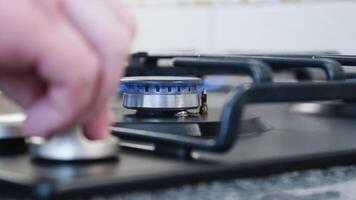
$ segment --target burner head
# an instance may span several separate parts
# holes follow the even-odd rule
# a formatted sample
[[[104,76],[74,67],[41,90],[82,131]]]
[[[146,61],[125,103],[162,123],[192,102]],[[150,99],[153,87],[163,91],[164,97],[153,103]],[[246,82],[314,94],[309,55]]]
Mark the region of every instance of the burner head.
[[[148,111],[152,112],[173,111],[173,112],[191,109],[195,109],[199,107],[201,103],[200,97],[202,90],[202,81],[200,78],[192,77],[159,76],[143,76],[141,77],[126,77],[121,80],[121,90],[123,94],[123,107],[130,109],[134,109],[140,111]]]

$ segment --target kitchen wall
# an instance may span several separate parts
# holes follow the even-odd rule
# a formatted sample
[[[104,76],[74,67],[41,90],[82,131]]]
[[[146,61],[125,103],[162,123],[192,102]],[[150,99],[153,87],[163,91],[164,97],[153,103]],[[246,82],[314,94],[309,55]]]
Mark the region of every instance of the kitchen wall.
[[[139,31],[135,46],[135,51],[166,52],[184,51],[189,52],[206,52],[267,51],[304,51],[327,50],[337,50],[343,53],[356,54],[356,1],[318,0],[222,0],[166,0],[162,1],[156,0],[128,0],[130,5],[137,18]]]

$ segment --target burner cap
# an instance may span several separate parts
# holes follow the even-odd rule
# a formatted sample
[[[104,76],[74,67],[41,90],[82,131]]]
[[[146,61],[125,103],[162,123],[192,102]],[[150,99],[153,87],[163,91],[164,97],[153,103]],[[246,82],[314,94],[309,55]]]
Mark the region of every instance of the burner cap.
[[[198,108],[200,105],[200,97],[202,89],[202,81],[200,78],[192,77],[159,76],[158,76],[144,76],[140,77],[126,77],[122,79],[120,89],[123,94],[123,107],[130,109],[134,109],[140,111],[179,111]]]

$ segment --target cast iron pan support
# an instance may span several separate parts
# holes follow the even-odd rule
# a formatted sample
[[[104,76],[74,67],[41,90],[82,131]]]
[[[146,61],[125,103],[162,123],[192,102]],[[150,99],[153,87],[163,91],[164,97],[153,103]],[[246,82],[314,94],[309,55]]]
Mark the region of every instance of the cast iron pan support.
[[[257,60],[251,59],[229,59],[221,61],[222,60],[211,58],[203,58],[195,59],[185,58],[181,60],[174,60],[174,66],[188,69],[197,70],[205,72],[211,71],[222,70],[228,71],[228,73],[241,74],[247,74],[252,77],[253,83],[264,83],[271,82],[273,78],[273,74],[269,66],[262,62]],[[190,157],[191,151],[190,145],[181,147],[176,145],[170,146],[170,142],[164,142],[162,143],[155,143],[155,151],[165,154],[171,155],[171,154],[175,155],[179,157]],[[113,127],[112,129],[117,135],[123,133],[125,138],[132,136],[130,135],[125,135],[125,133],[132,133],[137,135],[146,136],[152,135],[152,137],[157,139],[166,137],[166,133],[158,133],[157,137],[155,136],[157,132],[125,128]],[[162,140],[167,141],[175,141],[173,134],[167,138]],[[190,143],[190,139],[195,140],[194,138],[178,138],[177,141],[181,139],[186,140],[185,144],[186,143]],[[198,139],[197,144],[202,140]],[[150,139],[146,141],[150,143]],[[206,141],[209,143],[211,141]]]
[[[218,72],[223,72],[238,74],[248,74],[253,77],[254,82],[268,82],[272,81],[273,76],[272,71],[269,66],[265,63],[256,59],[245,58],[237,59],[226,59],[224,60],[212,58],[206,58],[192,59],[186,58],[182,60],[176,60],[178,61],[173,60],[173,65],[177,70],[180,69],[190,71],[197,75],[215,74]],[[136,67],[128,67],[129,74],[134,74],[135,69],[141,68],[142,70],[147,69],[158,70],[157,61],[159,59],[149,60],[151,59],[146,60],[146,58],[150,58],[149,56],[143,53],[133,54],[131,61],[131,65]],[[154,61],[152,63],[147,61]],[[172,73],[174,70],[172,67]]]
[[[210,56],[200,55],[199,58],[178,58],[174,58],[174,63],[178,64],[179,63],[183,63],[189,61],[191,63],[195,60],[195,62],[203,62],[199,59],[214,59],[220,61],[232,59],[252,59],[256,60],[261,61],[267,64],[274,70],[292,69],[307,68],[318,68],[323,70],[326,74],[328,80],[341,80],[345,79],[346,75],[340,63],[331,59],[323,58],[301,58],[283,57],[261,56]]]
[[[296,68],[294,69],[303,68],[318,68],[324,70],[327,76],[328,81],[329,80],[341,80],[345,79],[346,76],[342,67],[340,63],[334,60],[326,58],[300,58],[284,57],[262,56],[234,56],[231,58],[247,58],[260,60],[268,64],[271,68],[275,70],[287,69]]]
[[[274,56],[288,58],[297,58],[316,59],[331,59],[336,61],[342,65],[346,66],[350,66],[355,67],[356,65],[356,56],[354,55],[311,55],[313,54],[307,55],[286,55],[280,54],[282,55],[246,55],[246,57],[251,58],[257,58],[262,56],[265,57],[272,57]],[[349,79],[355,79],[356,77],[356,73],[352,72],[353,73],[348,72],[347,74],[346,72],[346,78]]]
[[[178,67],[203,68],[220,69],[222,68],[235,71],[243,70],[253,77],[254,83],[241,86],[235,89],[230,95],[231,95],[224,107],[221,119],[221,125],[218,133],[215,138],[209,139],[195,138],[187,136],[175,135],[165,133],[127,128],[113,127],[112,132],[124,139],[155,143],[156,151],[163,153],[175,155],[179,157],[190,157],[192,150],[202,150],[216,152],[224,152],[229,150],[236,140],[240,121],[244,106],[249,103],[276,102],[288,102],[315,101],[339,99],[352,99],[356,98],[356,82],[341,82],[337,81],[316,83],[311,82],[291,83],[268,83],[270,74],[267,66],[260,62],[251,61],[247,66],[246,60],[233,58],[229,60],[222,60],[214,58],[175,58],[174,65]],[[342,68],[330,61],[326,61],[332,63],[325,67],[328,77],[332,80],[343,79],[344,74]],[[259,67],[252,67],[257,63]],[[319,64],[314,66],[322,66],[318,60]],[[305,65],[310,63],[301,62]],[[297,66],[302,66],[300,62]],[[264,82],[263,85],[258,83]],[[240,68],[237,66],[244,66]]]
[[[244,73],[250,75],[252,78],[254,83],[271,82],[273,75],[271,70],[269,66],[263,62],[255,59],[244,59],[246,58],[238,59],[229,59],[207,58],[173,58],[173,66],[178,67],[202,71],[213,71],[226,70],[238,74]]]
[[[356,56],[354,55],[342,55],[334,54],[336,55],[330,54],[248,54],[244,55],[233,55],[231,56],[244,57],[250,58],[267,57],[275,57],[294,58],[300,58],[319,59],[329,59],[334,60],[345,66],[356,66]],[[147,55],[146,53],[146,57],[149,57],[148,53]]]
[[[174,65],[177,67],[190,67],[184,64],[195,60],[189,60],[190,58],[199,59],[218,59],[220,62],[223,58],[224,60],[231,59],[237,59],[254,60],[261,61],[270,66],[274,70],[292,69],[301,71],[302,70],[307,70],[304,68],[318,68],[324,70],[327,76],[327,80],[340,80],[345,79],[346,76],[342,68],[341,64],[346,65],[356,65],[356,56],[330,55],[277,55],[229,55],[225,56],[223,55],[219,56],[213,55],[203,55],[205,54],[197,55],[149,55],[146,53],[139,53],[133,54],[133,60],[139,60],[141,65],[156,66],[159,59],[174,59]],[[215,68],[215,72],[219,70],[218,68]],[[205,68],[199,68],[204,71],[205,71]],[[305,71],[305,75],[309,72]],[[203,60],[198,62],[204,62]]]

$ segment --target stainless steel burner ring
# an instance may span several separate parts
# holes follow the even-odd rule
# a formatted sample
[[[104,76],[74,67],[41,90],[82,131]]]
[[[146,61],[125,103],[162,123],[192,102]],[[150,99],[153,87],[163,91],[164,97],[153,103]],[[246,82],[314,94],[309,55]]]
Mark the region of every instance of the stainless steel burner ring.
[[[139,110],[162,111],[178,111],[198,108],[201,104],[202,81],[200,78],[190,77],[159,76],[145,76],[141,77],[127,77],[122,79],[121,90],[123,94],[123,105],[125,108]]]

